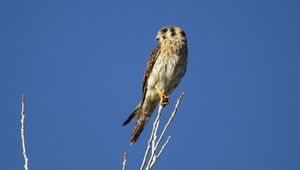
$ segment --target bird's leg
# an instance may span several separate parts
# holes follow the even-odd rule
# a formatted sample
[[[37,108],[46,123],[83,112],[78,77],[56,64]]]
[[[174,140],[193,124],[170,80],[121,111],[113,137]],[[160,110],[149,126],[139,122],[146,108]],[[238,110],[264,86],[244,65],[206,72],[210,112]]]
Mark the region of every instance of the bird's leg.
[[[161,105],[164,107],[169,104],[168,103],[169,96],[168,96],[163,92],[165,91],[162,91],[159,87],[155,86],[155,88],[159,95],[161,99]]]

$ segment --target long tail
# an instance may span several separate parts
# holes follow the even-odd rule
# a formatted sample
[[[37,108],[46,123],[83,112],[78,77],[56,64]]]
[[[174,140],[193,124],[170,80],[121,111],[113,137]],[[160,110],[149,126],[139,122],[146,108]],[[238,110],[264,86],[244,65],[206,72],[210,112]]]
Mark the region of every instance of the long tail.
[[[132,133],[131,139],[130,141],[131,145],[136,142],[138,138],[143,130],[145,126],[148,121],[149,117],[147,117],[142,113],[141,112],[141,104],[139,103],[138,105],[130,116],[124,121],[123,126],[126,125],[133,120],[133,119],[138,118],[136,124]]]
[[[138,138],[143,130],[145,126],[148,121],[149,117],[147,117],[144,115],[142,113],[137,121],[135,126],[131,137],[130,144],[131,145],[136,142]]]
[[[130,116],[124,121],[122,125],[125,126],[126,125],[134,119],[138,117],[140,113],[140,103],[135,109],[131,115],[130,113]]]

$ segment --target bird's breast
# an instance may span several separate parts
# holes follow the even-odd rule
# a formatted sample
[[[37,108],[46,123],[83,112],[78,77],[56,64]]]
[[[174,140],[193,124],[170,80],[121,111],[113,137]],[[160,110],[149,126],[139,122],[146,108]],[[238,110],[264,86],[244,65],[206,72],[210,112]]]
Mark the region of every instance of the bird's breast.
[[[152,88],[152,90],[156,86],[163,90],[167,93],[171,92],[178,84],[180,82],[185,71],[187,58],[187,49],[186,44],[181,44],[173,42],[168,44],[163,44],[161,48],[158,56],[148,80],[148,88]]]
[[[158,58],[155,64],[151,74],[149,78],[149,82],[148,83],[150,87],[150,88],[154,88],[156,85],[162,89],[163,90],[167,91],[170,81],[173,79],[176,69],[180,59],[180,56],[176,55],[172,55],[174,56],[162,56]]]

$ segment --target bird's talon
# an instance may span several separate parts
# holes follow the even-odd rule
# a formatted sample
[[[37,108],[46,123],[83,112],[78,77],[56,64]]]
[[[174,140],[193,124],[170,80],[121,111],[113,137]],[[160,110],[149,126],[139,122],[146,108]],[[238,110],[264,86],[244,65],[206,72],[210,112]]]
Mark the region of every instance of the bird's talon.
[[[168,102],[161,102],[161,106],[164,107],[168,105]]]
[[[168,101],[169,97],[169,96],[164,95],[161,99],[161,104],[164,108],[167,104],[168,106],[169,100]]]
[[[164,107],[169,104],[168,103],[169,96],[166,95],[164,91],[162,91],[159,87],[155,86],[156,89],[160,98],[161,98],[161,105]]]

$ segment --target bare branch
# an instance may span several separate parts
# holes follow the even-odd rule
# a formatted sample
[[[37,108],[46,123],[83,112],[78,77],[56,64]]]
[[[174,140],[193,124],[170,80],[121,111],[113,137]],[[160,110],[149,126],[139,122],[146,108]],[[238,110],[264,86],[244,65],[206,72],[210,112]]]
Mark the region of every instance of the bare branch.
[[[166,145],[169,143],[171,136],[169,136],[165,143],[162,147],[157,156],[157,158],[159,158]]]
[[[144,156],[142,164],[140,168],[140,170],[143,170],[147,159],[148,153],[151,147],[151,144],[153,140],[154,136],[154,132],[158,130],[156,129],[157,125],[157,122],[159,122],[161,113],[163,108],[161,105],[159,107],[158,114],[153,124],[153,126],[150,137],[148,141],[148,143]],[[152,153],[151,156],[154,152],[154,150],[152,150]]]
[[[25,140],[25,97],[23,94],[22,99],[22,104],[21,119],[21,137],[22,141],[23,155],[25,163],[24,166],[25,170],[28,170],[28,159],[26,151]]]
[[[157,155],[156,154],[157,149],[161,142],[161,141],[165,134],[167,129],[175,116],[177,112],[177,110],[182,98],[184,95],[184,93],[182,93],[178,99],[174,109],[171,115],[162,132],[159,136],[158,141],[157,138],[157,131],[159,126],[162,109],[163,109],[162,100],[161,101],[159,107],[157,116],[153,124],[153,126],[150,137],[145,153],[142,164],[140,168],[140,170],[142,170],[144,169],[147,158],[150,148],[152,149],[147,165],[145,169],[148,170],[152,169],[152,167],[153,167],[164,150],[164,149],[168,144],[170,140],[171,136],[169,136],[165,143],[162,146]]]
[[[154,158],[151,164],[149,169],[153,169],[152,168],[155,164],[157,159],[159,158],[165,147],[166,147],[170,140],[171,136],[169,136],[165,143],[162,147],[157,155],[158,156],[154,156],[155,160]]]
[[[161,113],[163,108],[164,108],[162,104],[160,103],[158,111],[158,114],[155,121],[154,121],[152,133],[153,133],[153,137],[151,142],[152,144],[152,148],[151,146],[152,151],[150,157],[150,158],[146,167],[146,169],[149,169],[151,164],[153,163],[151,163],[156,155],[155,154],[155,150],[156,152],[155,148],[157,136],[157,132],[160,121]]]
[[[155,150],[156,150],[162,139],[163,138],[166,131],[168,127],[172,121],[175,116],[175,115],[177,112],[178,107],[182,98],[183,98],[184,94],[183,92],[177,100],[177,102],[173,111],[170,118],[169,119],[162,132],[155,146]]]
[[[123,165],[122,170],[126,170],[127,156],[127,152],[125,150],[124,154]]]

